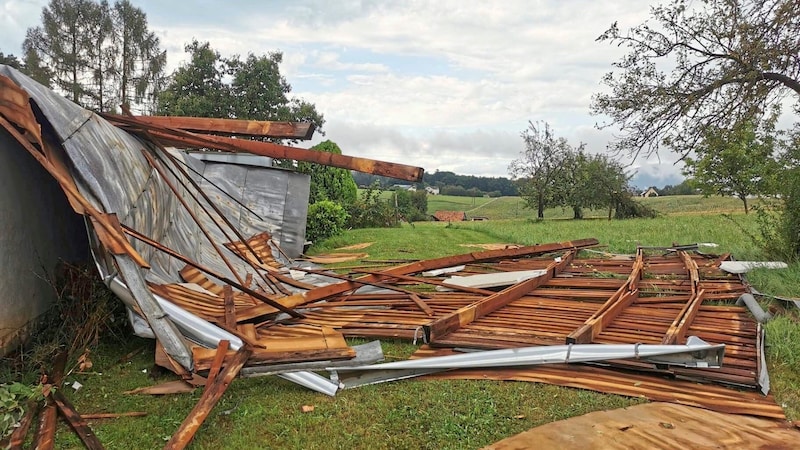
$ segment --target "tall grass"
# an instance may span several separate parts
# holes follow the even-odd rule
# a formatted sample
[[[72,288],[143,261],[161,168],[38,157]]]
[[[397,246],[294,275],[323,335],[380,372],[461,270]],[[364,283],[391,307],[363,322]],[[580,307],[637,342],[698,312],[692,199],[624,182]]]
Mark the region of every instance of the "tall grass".
[[[648,246],[668,246],[676,244],[713,243],[719,247],[707,247],[706,250],[712,252],[732,252],[740,259],[760,257],[760,250],[748,235],[756,232],[757,226],[754,216],[741,214],[730,215],[691,215],[678,218],[673,216],[664,216],[652,219],[602,220],[491,221],[481,222],[466,222],[456,225],[461,228],[478,231],[499,240],[528,245],[538,243],[579,239],[589,237],[594,237],[607,246],[609,251],[620,253],[633,253],[637,245]]]

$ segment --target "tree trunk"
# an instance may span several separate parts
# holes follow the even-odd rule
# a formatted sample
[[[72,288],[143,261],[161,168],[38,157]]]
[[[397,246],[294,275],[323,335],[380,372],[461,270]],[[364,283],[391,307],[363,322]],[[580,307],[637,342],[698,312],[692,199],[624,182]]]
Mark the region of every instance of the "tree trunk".
[[[539,192],[538,195],[538,219],[543,219],[544,217],[544,197],[542,192]]]
[[[577,206],[573,206],[573,219],[575,220],[579,220],[583,219],[583,215],[582,210],[581,208]]]
[[[742,196],[738,197],[743,201],[745,213],[747,214],[749,213],[749,209],[746,195],[742,195]]]

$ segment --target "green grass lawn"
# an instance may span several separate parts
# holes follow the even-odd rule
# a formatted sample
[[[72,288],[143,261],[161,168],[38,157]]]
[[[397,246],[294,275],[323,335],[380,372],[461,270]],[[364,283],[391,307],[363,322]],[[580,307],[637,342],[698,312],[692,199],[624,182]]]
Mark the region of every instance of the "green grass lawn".
[[[428,212],[432,214],[439,210],[466,211],[468,218],[479,216],[495,220],[536,218],[536,210],[525,207],[525,202],[519,197],[477,198],[436,195],[428,195]],[[654,209],[663,215],[687,215],[729,213],[744,213],[743,204],[739,199],[731,197],[705,197],[701,195],[687,195],[644,198],[638,200]],[[570,219],[574,216],[571,209],[558,207],[545,209],[545,219]],[[585,218],[608,218],[608,210],[585,210]]]
[[[298,448],[354,448],[375,449],[414,448],[453,449],[478,448],[541,424],[599,410],[611,409],[641,403],[640,399],[532,383],[480,381],[403,381],[344,391],[333,398],[318,394],[274,377],[235,380],[197,434],[191,448],[203,449]],[[375,242],[365,250],[372,261],[423,259],[472,251],[463,244],[480,243],[508,243],[527,244],[597,237],[609,252],[632,253],[638,244],[652,246],[701,242],[717,243],[709,252],[733,252],[737,259],[766,258],[748,236],[756,230],[755,216],[736,212],[736,204],[693,197],[646,199],[665,213],[661,218],[612,221],[598,219],[578,221],[556,219],[537,222],[524,218],[448,224],[429,222],[388,229],[351,230],[314,246],[310,253],[323,253],[342,246],[365,242]],[[93,354],[93,373],[68,375],[67,384],[78,381],[85,386],[77,392],[67,386],[64,391],[82,413],[146,411],[147,417],[92,421],[92,427],[107,448],[161,448],[195,404],[201,393],[157,397],[126,395],[124,391],[175,378],[168,374],[154,380],[149,377],[153,364],[153,341],[130,337],[121,341],[108,339]],[[796,313],[789,310],[767,326],[768,360],[774,393],[791,419],[800,419],[800,331]],[[776,295],[800,297],[800,264],[793,264],[788,271],[754,271],[748,278],[759,290]],[[389,360],[406,358],[416,348],[409,343],[384,341],[384,351]],[[476,212],[516,208],[517,198],[483,199]],[[83,448],[73,433],[64,425],[59,425],[56,448]],[[137,348],[145,349],[130,361],[120,362],[120,357]],[[314,411],[305,414],[299,409],[304,405],[314,405]],[[701,215],[695,211],[713,211]],[[681,211],[682,203],[689,211]]]

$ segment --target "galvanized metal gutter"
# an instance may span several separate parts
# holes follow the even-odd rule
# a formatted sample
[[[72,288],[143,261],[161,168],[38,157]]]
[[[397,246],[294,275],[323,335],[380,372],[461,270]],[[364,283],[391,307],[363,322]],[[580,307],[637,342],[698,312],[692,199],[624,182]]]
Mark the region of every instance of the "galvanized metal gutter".
[[[409,378],[447,370],[459,369],[491,368],[563,363],[594,362],[621,359],[640,359],[659,365],[674,365],[699,368],[717,368],[722,365],[725,344],[710,344],[694,336],[690,336],[685,345],[609,344],[574,344],[520,348],[474,352],[456,355],[418,359],[366,366],[329,368],[349,374],[340,378],[340,384],[345,388]]]

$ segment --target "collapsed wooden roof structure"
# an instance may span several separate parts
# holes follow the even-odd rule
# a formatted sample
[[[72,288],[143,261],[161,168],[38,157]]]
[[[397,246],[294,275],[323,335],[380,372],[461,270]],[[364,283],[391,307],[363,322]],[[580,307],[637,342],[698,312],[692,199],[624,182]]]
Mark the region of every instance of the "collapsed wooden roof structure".
[[[275,374],[326,393],[364,383],[346,374],[347,367],[376,361],[381,355],[365,356],[345,341],[344,337],[397,338],[425,341],[417,357],[451,354],[458,348],[490,350],[554,345],[633,344],[629,358],[604,359],[597,365],[562,364],[424,372],[432,377],[527,380],[690,404],[720,411],[779,418],[784,414],[769,394],[763,355],[763,331],[745,307],[734,304],[749,288],[739,276],[720,271],[719,264],[730,257],[704,255],[691,248],[643,249],[628,257],[588,257],[579,251],[599,244],[593,239],[476,252],[388,267],[360,267],[342,275],[287,258],[273,238],[274,225],[253,216],[246,205],[231,199],[224,186],[204,186],[187,155],[170,147],[238,152],[314,162],[413,181],[421,179],[422,168],[300,149],[246,137],[304,139],[314,131],[307,125],[212,119],[117,116],[102,118],[71,103],[7,67],[0,75],[0,124],[61,186],[74,210],[86,217],[93,253],[102,278],[128,306],[137,331],[158,338],[158,362],[193,382],[205,375],[206,393],[201,400],[207,411],[237,374]],[[705,349],[681,352],[683,364],[659,364],[638,358],[639,345],[684,346],[691,335],[711,344],[724,344],[725,356],[720,368],[706,368]],[[490,288],[454,282],[451,276],[502,278],[503,273],[510,278]],[[188,442],[204,416],[194,416],[172,438],[176,448]],[[329,368],[336,376],[329,380],[308,370]],[[405,378],[388,371],[371,382]]]

